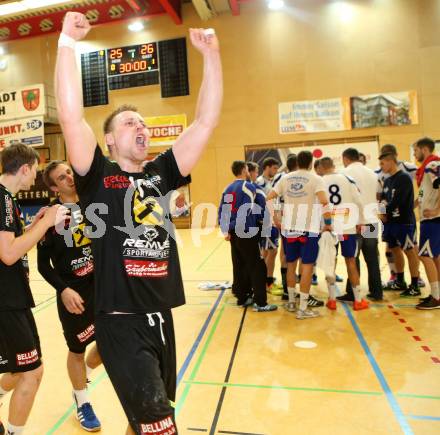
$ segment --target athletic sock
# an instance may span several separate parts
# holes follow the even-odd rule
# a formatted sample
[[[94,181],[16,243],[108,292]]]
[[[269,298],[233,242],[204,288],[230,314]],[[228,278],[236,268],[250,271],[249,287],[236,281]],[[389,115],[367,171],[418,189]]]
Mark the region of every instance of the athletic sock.
[[[24,430],[24,426],[15,426],[11,424],[8,421],[6,435],[22,435]]]
[[[85,403],[89,403],[90,401],[88,396],[87,389],[83,389],[85,390],[73,390],[73,392],[76,402],[78,408],[82,406]]]
[[[357,287],[353,287],[353,291],[355,299],[355,301],[360,302],[361,302],[362,299],[361,290],[359,286],[355,286]]]
[[[414,287],[418,287],[419,276],[418,278],[418,276],[416,277],[411,277],[411,285]]]
[[[333,284],[328,283],[328,287],[329,297],[330,300],[335,300],[336,298],[336,286],[333,282]]]
[[[396,270],[394,261],[394,257],[392,253],[390,252],[386,252],[386,260],[387,260],[390,271],[390,272],[392,275],[396,274]]]
[[[299,309],[303,311],[307,309],[307,305],[309,297],[309,293],[304,293],[300,291],[300,302]]]
[[[404,272],[398,272],[397,274],[396,272],[397,282],[402,283],[404,282]]]
[[[434,299],[439,300],[440,298],[440,282],[438,281],[436,282],[430,283],[431,289],[431,294]]]
[[[297,287],[288,287],[287,289],[288,291],[289,303],[293,303],[295,302],[296,288]]]
[[[287,268],[283,267],[281,267],[281,274],[283,289],[286,294],[287,292]]]

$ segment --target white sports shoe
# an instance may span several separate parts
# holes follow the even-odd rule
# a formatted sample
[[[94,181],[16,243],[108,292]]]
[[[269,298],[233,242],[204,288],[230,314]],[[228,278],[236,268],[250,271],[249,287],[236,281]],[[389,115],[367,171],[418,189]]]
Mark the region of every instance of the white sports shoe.
[[[296,312],[296,303],[294,302],[289,302],[285,304],[284,307],[288,312]]]
[[[320,314],[316,311],[315,311],[308,308],[304,310],[298,309],[296,311],[296,318],[301,320],[306,319],[318,317]]]

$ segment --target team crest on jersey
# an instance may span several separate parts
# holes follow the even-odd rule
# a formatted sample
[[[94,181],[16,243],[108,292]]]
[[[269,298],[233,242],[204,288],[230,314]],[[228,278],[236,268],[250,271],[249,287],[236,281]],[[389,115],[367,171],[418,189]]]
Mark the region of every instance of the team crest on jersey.
[[[155,197],[151,197],[142,198],[137,190],[134,195],[133,212],[135,221],[140,224],[147,225],[164,225],[163,216],[164,214],[163,209]]]
[[[292,190],[297,191],[301,190],[303,188],[303,184],[299,182],[296,182],[291,185]]]

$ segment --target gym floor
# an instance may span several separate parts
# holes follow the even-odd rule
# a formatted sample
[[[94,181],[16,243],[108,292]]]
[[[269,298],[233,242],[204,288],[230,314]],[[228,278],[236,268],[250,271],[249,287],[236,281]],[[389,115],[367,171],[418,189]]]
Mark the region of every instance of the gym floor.
[[[189,230],[178,230],[183,244],[179,249],[187,299],[187,305],[174,310],[177,347],[178,385],[176,401],[177,422],[180,434],[208,433],[213,434],[277,435],[292,434],[422,434],[440,434],[440,335],[438,331],[439,311],[419,311],[414,308],[415,300],[399,298],[398,293],[386,292],[384,303],[372,303],[369,310],[354,312],[349,305],[339,304],[336,313],[320,307],[321,318],[300,321],[283,309],[280,297],[270,296],[270,300],[280,306],[277,312],[258,313],[237,306],[230,290],[199,290],[199,282],[231,280],[232,274],[229,246],[216,231],[209,235],[194,234],[201,239],[201,246],[195,244]],[[57,315],[54,290],[41,278],[36,269],[36,249],[30,253],[32,287],[37,305],[34,312],[42,344],[45,372],[26,430],[29,435],[78,435],[83,433],[76,420],[65,363],[67,351]],[[125,433],[126,419],[103,367],[93,372],[90,393],[95,411],[102,424],[102,435],[121,435]],[[313,295],[325,299],[327,295],[324,277],[320,274],[320,284],[312,289]],[[316,343],[315,348],[300,348],[295,345],[299,340]],[[336,272],[345,277],[344,262],[340,258]],[[0,412],[5,421],[8,403],[7,399]],[[363,264],[362,281],[364,291],[366,274]],[[389,275],[384,267],[383,279]],[[386,265],[383,255],[380,264]]]

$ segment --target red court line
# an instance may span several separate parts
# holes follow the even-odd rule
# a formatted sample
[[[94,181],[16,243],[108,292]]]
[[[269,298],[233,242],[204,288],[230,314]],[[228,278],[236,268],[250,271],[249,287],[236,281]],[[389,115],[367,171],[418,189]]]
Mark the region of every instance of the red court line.
[[[421,346],[421,349],[425,352],[431,352],[431,350],[429,346],[423,345],[425,346]],[[421,343],[422,339],[420,336],[415,335],[411,337],[416,341]],[[431,357],[431,359],[434,363],[439,364],[440,364],[440,358],[436,357]],[[414,332],[413,328],[409,326],[405,326],[405,329],[409,332]],[[398,319],[400,323],[406,323],[406,319],[400,318]],[[399,311],[392,311],[393,314],[397,316],[399,315]],[[392,305],[388,305],[388,308],[392,309],[396,308]]]

